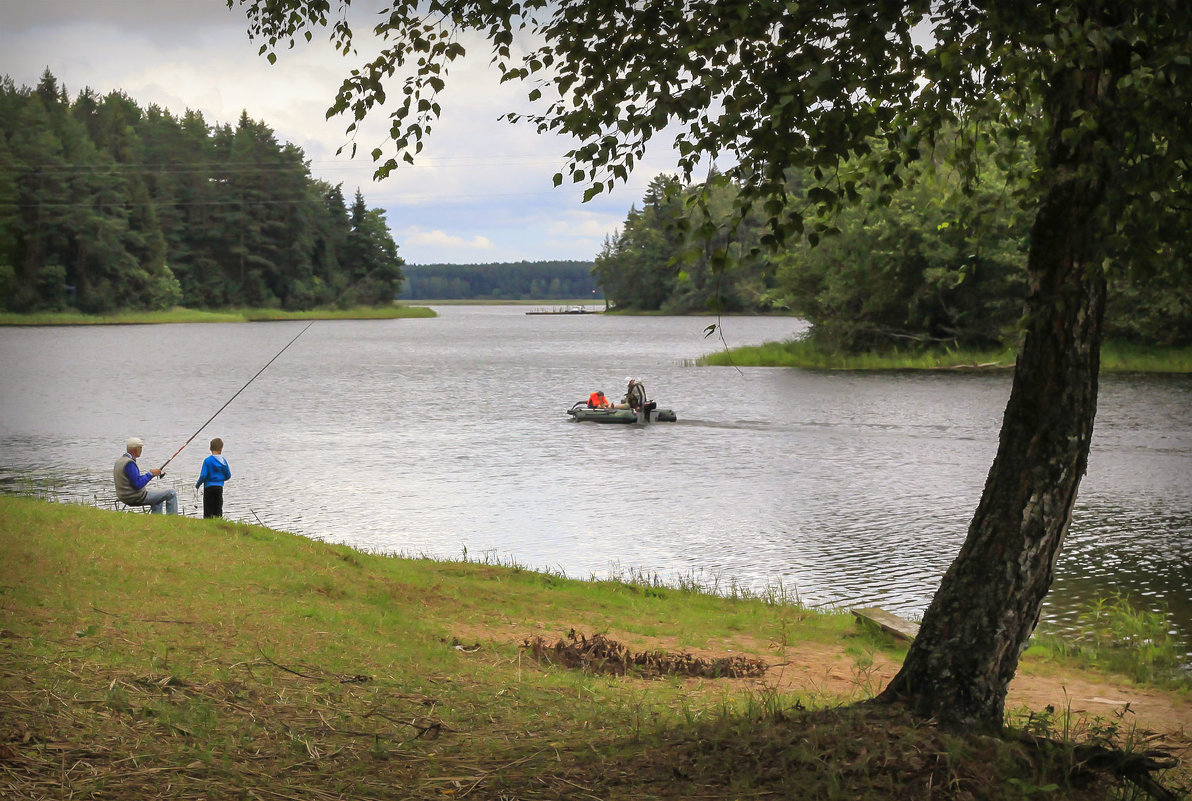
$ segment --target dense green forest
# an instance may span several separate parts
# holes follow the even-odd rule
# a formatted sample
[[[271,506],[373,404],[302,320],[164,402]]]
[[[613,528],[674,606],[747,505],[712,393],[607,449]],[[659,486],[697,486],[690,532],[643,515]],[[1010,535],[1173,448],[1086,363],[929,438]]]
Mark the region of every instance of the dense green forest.
[[[339,187],[312,178],[302,149],[278,142],[271,128],[242,114],[236,125],[208,123],[198,111],[188,111],[179,118],[154,105],[144,108],[119,91],[101,97],[86,88],[73,99],[48,70],[35,88],[16,87],[9,77],[0,78],[0,306],[14,312],[49,311],[71,308],[94,314],[119,309],[163,309],[178,305],[200,308],[243,306],[293,309],[390,303],[401,288],[403,264],[380,209],[369,209],[358,189],[350,206]]]
[[[706,201],[698,202],[696,190],[667,175],[653,180],[640,206],[630,210],[621,229],[606,240],[593,269],[610,302],[619,308],[683,313],[697,311],[790,311],[812,322],[812,338],[826,348],[855,351],[919,344],[983,348],[1016,343],[1025,294],[1027,237],[1031,220],[1022,207],[1020,165],[1031,163],[1012,141],[995,153],[984,152],[961,164],[942,142],[933,157],[914,167],[901,189],[885,195],[858,189],[858,203],[829,218],[834,234],[818,238],[810,233],[777,252],[763,248],[763,214],[747,214],[733,227],[736,188],[730,182],[714,179]],[[1109,267],[1110,287],[1105,333],[1117,341],[1164,346],[1192,345],[1192,274],[1184,251],[1158,253],[1136,243],[1117,250]],[[804,196],[798,175],[790,177],[786,202],[802,204],[809,219],[816,217],[815,201]],[[841,171],[841,183],[851,182],[870,163],[858,162]]]
[[[584,299],[603,300],[604,296],[592,274],[592,262],[574,261],[522,261],[513,263],[407,265],[405,270],[406,288],[401,297],[411,299],[560,300]]]
[[[734,230],[727,224],[732,212],[734,189],[729,183],[711,186],[705,205],[696,205],[697,190],[683,187],[675,176],[661,175],[650,181],[640,209],[631,207],[622,229],[606,239],[592,269],[610,302],[619,308],[682,314],[713,310],[730,312],[759,311],[773,309],[774,273],[772,258],[750,254],[759,244],[762,231],[760,216],[748,217]]]

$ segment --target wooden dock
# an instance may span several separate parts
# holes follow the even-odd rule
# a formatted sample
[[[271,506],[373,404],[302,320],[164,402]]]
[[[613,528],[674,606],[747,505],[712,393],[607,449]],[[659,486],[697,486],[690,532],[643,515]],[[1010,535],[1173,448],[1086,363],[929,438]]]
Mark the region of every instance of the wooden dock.
[[[867,608],[855,608],[850,611],[860,621],[873,625],[900,639],[913,640],[918,633],[919,625],[884,610],[874,607]]]
[[[594,314],[599,314],[604,313],[597,309],[591,309],[581,306],[573,306],[569,307],[559,307],[551,309],[546,309],[538,308],[524,313],[527,315],[571,315]]]

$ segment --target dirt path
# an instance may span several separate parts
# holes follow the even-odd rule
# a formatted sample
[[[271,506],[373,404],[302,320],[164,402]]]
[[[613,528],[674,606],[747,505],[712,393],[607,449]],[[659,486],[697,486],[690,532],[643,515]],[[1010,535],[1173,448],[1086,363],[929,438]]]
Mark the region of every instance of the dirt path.
[[[1032,672],[1029,667],[1019,672],[1011,685],[1006,707],[1008,712],[1022,709],[1040,713],[1050,705],[1059,715],[1067,709],[1075,725],[1115,721],[1120,717],[1124,729],[1134,724],[1142,735],[1161,735],[1165,742],[1184,747],[1192,747],[1192,699],[1179,694],[1135,687],[1127,680],[1090,680],[1080,677],[1044,675]],[[874,654],[872,666],[860,670],[855,660],[835,649],[796,646],[785,650],[789,665],[778,668],[778,687],[784,691],[799,692],[818,689],[846,696],[859,695],[866,689],[879,690],[893,678],[900,664],[882,654]]]
[[[1028,666],[1021,670],[1011,685],[1006,706],[1007,712],[1042,713],[1050,705],[1057,723],[1067,710],[1071,728],[1078,730],[1118,722],[1122,731],[1136,730],[1137,735],[1192,756],[1192,696],[1134,687],[1129,681],[1056,675],[1035,671]],[[894,676],[900,664],[879,651],[859,657],[850,654],[841,645],[798,642],[780,647],[763,641],[737,640],[735,651],[686,649],[668,638],[644,638],[624,632],[606,631],[606,636],[625,644],[633,651],[648,650],[685,651],[708,660],[728,656],[757,656],[772,666],[761,679],[693,680],[693,692],[722,692],[729,682],[756,688],[771,688],[825,702],[866,698],[880,691]],[[477,639],[493,639],[496,630],[473,631]],[[543,634],[542,630],[524,633],[526,639]]]

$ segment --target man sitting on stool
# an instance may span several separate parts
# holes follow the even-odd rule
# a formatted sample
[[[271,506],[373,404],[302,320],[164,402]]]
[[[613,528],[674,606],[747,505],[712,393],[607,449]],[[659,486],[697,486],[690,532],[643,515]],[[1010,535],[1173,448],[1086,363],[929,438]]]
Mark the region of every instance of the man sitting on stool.
[[[115,462],[113,473],[117,498],[128,506],[150,506],[152,514],[162,514],[164,503],[166,514],[178,514],[177,492],[173,488],[159,489],[150,489],[145,486],[155,477],[164,475],[159,468],[152,468],[146,473],[140,472],[135,460],[141,455],[144,442],[135,436],[126,441],[126,452]]]

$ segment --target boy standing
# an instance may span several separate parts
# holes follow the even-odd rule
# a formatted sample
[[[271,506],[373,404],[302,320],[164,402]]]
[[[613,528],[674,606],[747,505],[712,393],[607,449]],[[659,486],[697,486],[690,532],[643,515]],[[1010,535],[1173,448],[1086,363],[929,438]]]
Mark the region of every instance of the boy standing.
[[[222,518],[223,496],[223,483],[231,477],[230,469],[226,460],[222,455],[223,441],[218,437],[211,440],[210,447],[211,455],[204,460],[195,488],[204,485],[203,498],[203,518]]]

